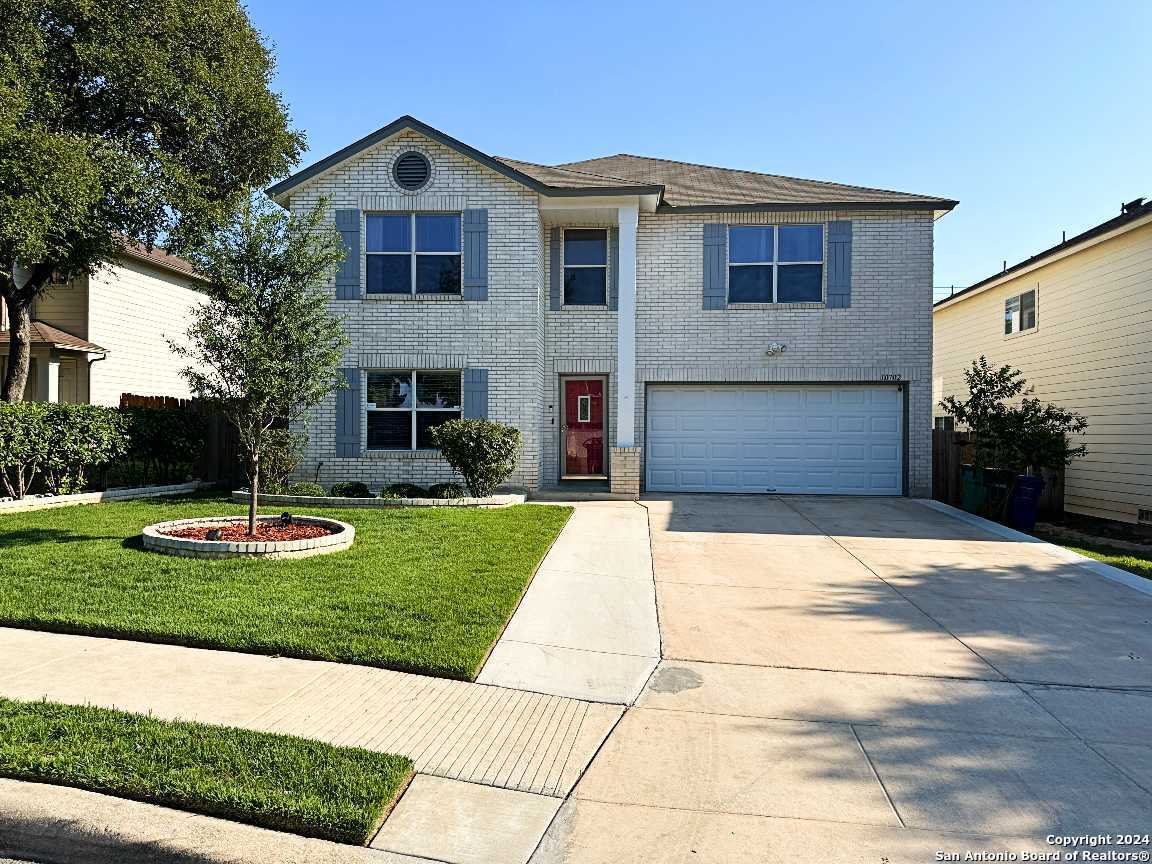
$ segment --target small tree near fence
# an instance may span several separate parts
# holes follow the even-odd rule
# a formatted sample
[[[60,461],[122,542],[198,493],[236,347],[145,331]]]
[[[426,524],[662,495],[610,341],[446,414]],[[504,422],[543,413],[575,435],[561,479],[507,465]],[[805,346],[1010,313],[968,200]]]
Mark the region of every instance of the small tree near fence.
[[[326,220],[324,202],[299,217],[285,212],[268,200],[254,195],[227,226],[189,256],[210,281],[210,299],[195,309],[185,343],[170,342],[172,349],[191,364],[181,371],[193,393],[219,409],[237,429],[249,483],[249,533],[254,533],[264,453],[271,437],[287,423],[302,422],[307,412],[343,382],[338,370],[346,340],[341,320],[328,312],[329,295],[320,286],[329,284],[345,254],[338,232]]]
[[[510,477],[515,467],[516,459],[521,442],[521,432],[516,428],[485,419],[459,419],[447,421],[433,428],[431,434],[433,444],[440,449],[442,456],[464,479],[472,495],[479,497],[490,495],[494,489]]]
[[[981,356],[963,373],[970,396],[962,400],[949,395],[939,405],[960,424],[973,433],[973,463],[978,467],[992,467],[1011,470],[1016,473],[1039,473],[1044,469],[1054,469],[1070,464],[1073,459],[1087,455],[1083,444],[1070,445],[1068,436],[1082,434],[1087,427],[1087,420],[1076,412],[1029,397],[1031,391],[1020,370],[1007,365],[994,369],[986,357]]]

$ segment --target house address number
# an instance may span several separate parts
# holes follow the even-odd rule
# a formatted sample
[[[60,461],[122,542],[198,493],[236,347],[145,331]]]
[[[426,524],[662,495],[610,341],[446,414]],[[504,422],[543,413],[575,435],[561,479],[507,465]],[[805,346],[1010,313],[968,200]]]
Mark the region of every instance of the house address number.
[[[879,376],[880,380],[887,381],[897,381],[902,380],[900,376],[896,374],[883,374]]]

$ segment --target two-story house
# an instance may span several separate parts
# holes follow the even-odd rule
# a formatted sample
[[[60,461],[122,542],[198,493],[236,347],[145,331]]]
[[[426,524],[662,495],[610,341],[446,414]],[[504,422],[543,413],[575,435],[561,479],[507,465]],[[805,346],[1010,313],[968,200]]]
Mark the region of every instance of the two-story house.
[[[203,301],[205,280],[190,263],[159,248],[149,249],[125,239],[116,258],[88,275],[50,285],[33,303],[30,372],[24,398],[31,401],[85,403],[116,406],[124,393],[151,396],[190,397],[188,385],[178,372],[188,364],[170,350],[168,339],[183,341],[192,308]],[[0,381],[4,373],[9,351],[9,323],[0,304]]]
[[[934,403],[948,395],[967,396],[963,372],[981,354],[997,365],[1008,364],[1021,370],[1037,398],[1080,412],[1089,422],[1081,441],[1087,448],[1087,456],[1073,461],[1064,476],[1064,506],[1069,512],[1130,523],[1152,524],[1152,399],[1148,396],[1152,364],[1149,338],[1152,322],[1152,202],[1139,198],[1124,204],[1119,214],[937,302],[934,308]],[[943,429],[953,423],[937,406],[935,422]]]
[[[933,220],[956,205],[947,199],[625,155],[550,166],[491,156],[406,115],[270,188],[269,195],[286,208],[303,210],[327,198],[349,254],[331,289],[333,310],[344,317],[352,345],[345,358],[347,384],[314,412],[302,475],[382,484],[403,480],[426,483],[453,477],[428,437],[435,424],[457,416],[486,416],[520,428],[524,443],[512,482],[534,489],[576,479],[609,484],[612,492],[689,491],[928,495],[931,487],[930,432]]]

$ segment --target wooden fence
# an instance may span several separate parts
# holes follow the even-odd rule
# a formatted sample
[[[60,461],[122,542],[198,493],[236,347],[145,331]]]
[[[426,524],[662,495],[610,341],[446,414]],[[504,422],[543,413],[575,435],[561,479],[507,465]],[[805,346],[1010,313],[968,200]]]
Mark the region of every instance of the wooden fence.
[[[248,483],[241,460],[238,436],[234,426],[221,414],[207,408],[200,400],[163,396],[147,396],[125,393],[120,397],[120,407],[132,407],[178,409],[202,415],[205,421],[205,445],[195,469],[197,479],[207,482],[235,488]]]
[[[972,436],[969,432],[951,431],[933,429],[932,436],[933,498],[956,507],[962,506],[961,465],[971,463]],[[1063,515],[1064,481],[1064,470],[1045,472],[1046,485],[1039,503],[1039,512],[1042,517],[1053,518]]]

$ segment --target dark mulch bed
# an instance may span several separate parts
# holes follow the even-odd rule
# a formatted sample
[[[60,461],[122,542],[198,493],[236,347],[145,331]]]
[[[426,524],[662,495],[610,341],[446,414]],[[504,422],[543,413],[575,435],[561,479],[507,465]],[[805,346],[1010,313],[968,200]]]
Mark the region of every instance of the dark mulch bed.
[[[336,533],[328,527],[314,524],[300,524],[282,525],[278,523],[257,523],[256,534],[249,534],[245,523],[236,524],[188,526],[184,528],[164,530],[161,534],[185,539],[208,540],[209,532],[220,530],[220,538],[210,538],[222,542],[262,542],[287,541],[316,538]]]

